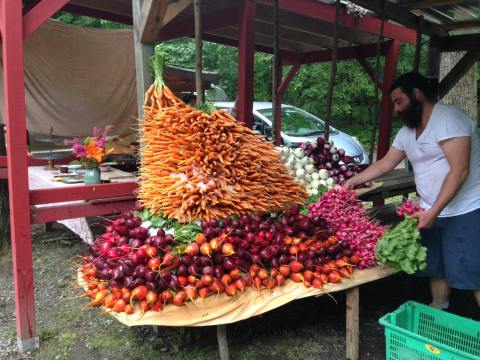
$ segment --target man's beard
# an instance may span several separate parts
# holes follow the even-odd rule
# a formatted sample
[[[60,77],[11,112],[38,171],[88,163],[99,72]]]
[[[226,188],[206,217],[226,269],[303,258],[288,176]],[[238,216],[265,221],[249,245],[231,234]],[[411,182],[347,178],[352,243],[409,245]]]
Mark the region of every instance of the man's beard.
[[[411,96],[409,96],[410,100],[410,104],[408,108],[401,112],[398,112],[399,117],[401,118],[405,126],[411,129],[416,129],[421,125],[422,119],[422,114],[423,110],[422,105],[418,100]]]

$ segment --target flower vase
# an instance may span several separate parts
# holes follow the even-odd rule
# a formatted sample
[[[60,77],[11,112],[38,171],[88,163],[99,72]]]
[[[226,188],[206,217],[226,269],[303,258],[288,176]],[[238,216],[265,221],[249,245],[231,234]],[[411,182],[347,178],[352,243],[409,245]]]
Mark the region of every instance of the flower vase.
[[[101,182],[101,176],[99,167],[94,167],[96,168],[89,168],[85,169],[84,178],[84,184],[100,184]]]

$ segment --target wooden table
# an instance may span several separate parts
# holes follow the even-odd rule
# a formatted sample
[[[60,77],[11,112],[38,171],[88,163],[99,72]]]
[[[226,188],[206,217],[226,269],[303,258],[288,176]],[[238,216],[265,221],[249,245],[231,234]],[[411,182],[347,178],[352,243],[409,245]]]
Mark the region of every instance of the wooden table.
[[[384,199],[389,198],[395,196],[406,194],[417,191],[414,180],[413,172],[409,172],[404,169],[394,169],[382,177],[376,180],[383,182],[382,186],[364,194],[358,196],[359,199],[363,201],[372,201]]]

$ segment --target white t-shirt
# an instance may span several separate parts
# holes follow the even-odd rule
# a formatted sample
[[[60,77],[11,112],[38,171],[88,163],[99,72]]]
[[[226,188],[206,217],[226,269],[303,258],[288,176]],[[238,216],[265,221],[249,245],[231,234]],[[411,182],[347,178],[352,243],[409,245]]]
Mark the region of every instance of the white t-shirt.
[[[392,146],[399,150],[404,151],[413,168],[416,186],[421,199],[421,206],[427,209],[431,208],[435,202],[450,168],[447,158],[439,144],[441,141],[457,137],[471,137],[471,149],[469,175],[454,197],[441,212],[440,217],[449,217],[464,214],[480,208],[480,140],[473,122],[464,112],[454,106],[438,103],[434,107],[426,127],[416,140],[416,130],[404,126],[400,129],[393,142]]]

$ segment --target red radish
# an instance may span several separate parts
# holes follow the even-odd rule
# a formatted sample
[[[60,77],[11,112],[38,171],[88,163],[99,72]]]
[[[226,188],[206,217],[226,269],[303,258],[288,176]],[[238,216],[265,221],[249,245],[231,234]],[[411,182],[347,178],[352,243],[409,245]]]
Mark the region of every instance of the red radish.
[[[155,257],[156,255],[157,257],[158,251],[155,247],[151,246],[146,250],[146,252],[147,256],[151,258]]]
[[[186,299],[187,301],[187,296],[185,291],[178,291],[173,297],[173,304],[175,304],[177,306],[181,306],[185,305]]]
[[[335,284],[340,282],[341,281],[341,277],[339,272],[335,270],[328,275],[329,282],[333,283]]]
[[[174,255],[170,253],[165,253],[162,260],[162,265],[170,266],[171,265],[174,263],[175,259]]]
[[[160,295],[160,300],[161,300],[163,305],[165,305],[171,303],[173,299],[173,296],[171,292],[167,290],[164,290]]]
[[[328,282],[329,280],[328,275],[324,273],[321,273],[319,277],[319,278],[322,282],[324,284]]]
[[[265,280],[269,278],[268,271],[266,269],[262,268],[262,270],[261,268],[257,274],[257,277],[261,279],[261,280]]]
[[[125,289],[125,292],[124,289],[122,289],[122,299],[127,303],[129,303],[131,299],[131,293],[129,289]]]
[[[146,300],[142,300],[139,305],[140,307],[140,311],[141,309],[142,314],[149,310],[150,306],[147,302]]]
[[[276,282],[274,278],[270,278],[263,281],[265,282],[263,282],[264,286],[268,289],[271,290],[276,286]]]
[[[218,279],[214,279],[212,283],[209,287],[209,290],[213,292],[214,293],[219,294],[223,292],[224,291],[224,287],[220,282]]]
[[[212,250],[212,248],[210,244],[206,242],[207,243],[203,243],[200,247],[200,253],[205,256],[209,256],[210,257]]]
[[[295,282],[303,282],[304,280],[303,274],[299,272],[295,272],[291,274],[291,279]]]
[[[243,292],[246,286],[245,282],[246,281],[241,278],[240,278],[236,280],[234,284],[235,284],[236,287],[239,291]]]
[[[154,257],[150,259],[147,264],[147,267],[152,270],[158,270],[160,268],[161,264],[161,263],[160,259]]]
[[[305,281],[312,282],[312,281],[314,277],[314,275],[312,271],[311,270],[307,270],[303,273]]]
[[[188,285],[188,278],[185,276],[178,276],[177,278],[179,286],[182,287],[184,287]]]
[[[225,292],[228,296],[232,296],[232,297],[236,295],[236,293],[237,289],[235,284],[231,284],[225,287]]]
[[[349,278],[351,275],[351,273],[349,269],[347,268],[343,268],[339,270],[339,272],[341,276],[341,277],[345,278]]]
[[[290,267],[289,265],[281,265],[279,271],[280,273],[283,277],[288,278],[291,272]]]
[[[155,303],[151,304],[151,310],[156,311],[157,311],[157,312],[162,310],[163,309],[163,305],[160,299],[158,299]]]
[[[323,284],[322,280],[319,278],[314,278],[312,282],[312,286],[315,288],[322,288]]]
[[[230,256],[234,254],[235,252],[235,250],[233,244],[226,242],[228,243],[224,243],[222,247],[222,254],[226,256]]]
[[[185,289],[184,289],[188,299],[191,301],[193,301],[197,296],[197,289],[193,286],[186,286]]]
[[[156,302],[158,298],[158,294],[154,291],[149,291],[146,296],[146,298],[145,298],[148,304],[152,304]]]
[[[224,274],[221,279],[221,283],[225,285],[229,285],[233,281],[232,277],[228,274]]]
[[[199,291],[199,295],[201,298],[205,298],[209,296],[210,291],[209,291],[208,287],[203,287],[205,288],[200,288]]]
[[[116,301],[112,308],[113,311],[117,313],[123,312],[125,308],[126,304],[124,300],[122,299],[120,299]]]
[[[294,273],[298,273],[302,271],[303,269],[303,264],[297,261],[292,261],[290,264],[290,270]]]
[[[260,289],[262,285],[262,281],[259,277],[255,277],[254,279],[253,277],[253,284],[252,284],[255,289],[260,290]]]
[[[232,280],[236,280],[242,277],[242,275],[240,269],[237,268],[230,271],[230,275],[232,278]]]
[[[126,304],[124,308],[125,315],[126,314],[128,315],[133,313],[133,309],[134,310],[132,305],[128,304]]]
[[[340,269],[344,268],[344,267],[348,266],[348,264],[345,260],[341,259],[337,259],[335,263],[337,268]]]
[[[213,277],[210,275],[202,275],[202,277],[200,279],[200,283],[204,286],[210,286],[213,282]]]
[[[350,263],[354,265],[358,265],[359,264],[361,260],[359,256],[357,255],[352,255],[350,259]]]
[[[285,281],[285,277],[281,274],[279,274],[275,276],[275,281],[277,286],[281,286],[283,285]]]
[[[148,292],[148,291],[147,287],[143,285],[140,285],[138,286],[132,290],[131,297],[131,302],[136,299],[137,300],[144,300]]]
[[[197,243],[194,242],[187,245],[184,252],[185,254],[193,257],[199,253],[200,249]]]

